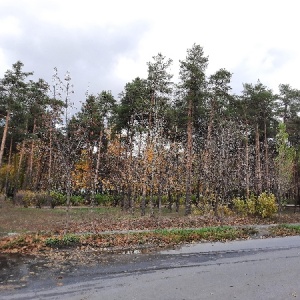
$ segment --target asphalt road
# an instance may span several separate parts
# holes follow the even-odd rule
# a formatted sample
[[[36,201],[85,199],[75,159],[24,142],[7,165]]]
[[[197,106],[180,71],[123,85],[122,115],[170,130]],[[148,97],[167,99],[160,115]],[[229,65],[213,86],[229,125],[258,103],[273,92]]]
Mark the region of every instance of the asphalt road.
[[[96,299],[108,300],[120,299],[124,300],[143,299],[185,300],[192,299],[220,299],[225,300],[242,299],[274,299],[278,300],[295,299],[300,299],[300,236],[292,237],[217,243],[199,244],[176,250],[165,251],[153,254],[134,254],[111,257],[110,261],[93,267],[76,269],[62,276],[44,277],[37,278],[25,287],[16,290],[0,292],[0,300],[25,299],[92,300]]]

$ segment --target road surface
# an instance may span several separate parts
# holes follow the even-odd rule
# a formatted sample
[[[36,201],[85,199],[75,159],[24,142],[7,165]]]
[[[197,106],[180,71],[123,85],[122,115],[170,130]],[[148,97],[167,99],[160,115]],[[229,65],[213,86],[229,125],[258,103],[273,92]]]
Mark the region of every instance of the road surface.
[[[215,243],[199,244],[182,248],[178,250],[163,251],[158,253],[146,254],[134,254],[118,256],[112,256],[109,262],[86,268],[74,269],[68,273],[60,275],[55,273],[48,277],[44,275],[28,282],[27,286],[14,290],[0,290],[0,299],[5,300],[21,299],[94,300],[119,299],[126,300],[143,299],[184,300],[200,299],[221,300],[244,299],[274,299],[278,300],[295,299],[300,299],[300,236],[292,237]]]

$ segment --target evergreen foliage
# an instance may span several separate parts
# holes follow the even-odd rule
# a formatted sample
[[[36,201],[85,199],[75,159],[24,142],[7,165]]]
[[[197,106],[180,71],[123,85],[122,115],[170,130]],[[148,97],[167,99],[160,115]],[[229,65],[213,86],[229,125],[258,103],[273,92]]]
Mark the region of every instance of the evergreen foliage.
[[[139,205],[143,216],[148,210],[152,215],[157,207],[159,212],[163,205],[178,211],[180,205],[184,204],[186,214],[190,214],[193,206],[199,209],[210,206],[218,218],[226,204],[232,204],[243,214],[254,213],[266,218],[275,212],[276,200],[281,210],[282,201],[300,202],[299,172],[300,92],[287,84],[280,84],[278,95],[259,81],[255,83],[244,83],[240,95],[232,94],[230,85],[231,73],[225,69],[220,69],[211,75],[207,74],[208,59],[200,45],[194,44],[187,52],[186,58],[180,62],[177,85],[172,82],[174,76],[170,72],[172,61],[160,53],[147,63],[148,71],[147,79],[138,77],[126,84],[117,102],[110,91],[101,91],[98,95],[87,94],[77,114],[71,115],[73,88],[70,73],[61,79],[56,68],[51,85],[41,79],[35,82],[29,78],[34,73],[23,71],[24,64],[18,60],[0,81],[0,193],[12,197],[21,205],[74,205],[90,204],[119,205],[124,209],[133,213]]]

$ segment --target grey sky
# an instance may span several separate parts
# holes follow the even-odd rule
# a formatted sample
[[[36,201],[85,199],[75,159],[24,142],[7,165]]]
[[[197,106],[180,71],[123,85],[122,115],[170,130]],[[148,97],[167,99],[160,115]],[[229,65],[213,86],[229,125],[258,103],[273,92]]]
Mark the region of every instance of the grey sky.
[[[242,82],[254,83],[259,79],[264,84],[276,91],[279,83],[288,83],[296,88],[300,88],[298,73],[300,62],[300,44],[298,40],[298,30],[300,23],[297,13],[299,4],[297,0],[278,1],[274,0],[188,0],[184,1],[158,0],[147,1],[127,0],[88,0],[82,1],[72,0],[0,0],[0,77],[19,59],[24,63],[26,71],[34,71],[36,78],[40,77],[50,82],[54,67],[58,68],[59,74],[63,77],[66,71],[70,71],[75,92],[74,99],[79,106],[78,101],[83,100],[87,89],[94,94],[109,89],[116,96],[121,92],[125,84],[137,76],[145,77],[147,70],[146,62],[159,52],[174,60],[173,68],[174,80],[178,78],[178,61],[185,59],[186,51],[194,43],[200,44],[209,58],[209,74],[223,67],[233,73],[232,88],[237,93],[242,90]]]

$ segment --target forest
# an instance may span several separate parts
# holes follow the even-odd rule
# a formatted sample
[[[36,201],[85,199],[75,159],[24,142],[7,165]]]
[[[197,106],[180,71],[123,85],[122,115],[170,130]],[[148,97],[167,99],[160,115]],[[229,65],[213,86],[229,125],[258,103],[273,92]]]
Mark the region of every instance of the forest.
[[[194,44],[187,52],[185,58],[179,62],[179,73],[176,78],[170,72],[173,61],[159,53],[147,64],[147,78],[138,77],[127,83],[117,100],[108,89],[95,94],[87,94],[77,112],[73,113],[74,87],[69,73],[61,77],[56,67],[50,84],[43,79],[32,81],[33,72],[25,72],[23,62],[17,61],[0,80],[0,192],[13,200],[15,204],[32,205],[97,205],[102,204],[120,206],[126,211],[134,213],[138,209],[143,216],[148,210],[152,214],[164,207],[178,211],[180,206],[184,207],[186,216],[191,214],[194,208],[201,210],[212,209],[217,215],[221,208],[232,204],[233,199],[246,200],[264,194],[275,195],[278,206],[299,202],[300,91],[285,83],[279,85],[277,94],[261,82],[243,84],[240,94],[234,94],[230,85],[232,75],[227,69],[221,69],[210,75],[206,74],[209,60],[201,46]]]

